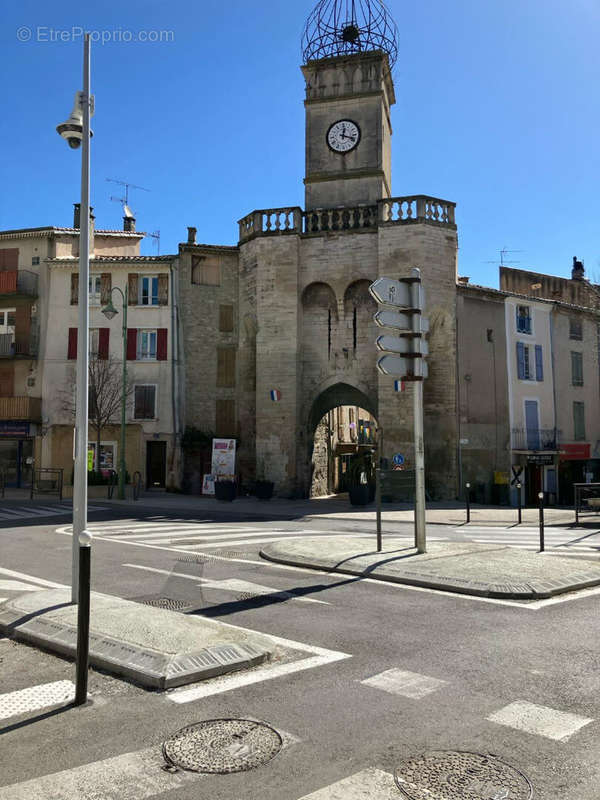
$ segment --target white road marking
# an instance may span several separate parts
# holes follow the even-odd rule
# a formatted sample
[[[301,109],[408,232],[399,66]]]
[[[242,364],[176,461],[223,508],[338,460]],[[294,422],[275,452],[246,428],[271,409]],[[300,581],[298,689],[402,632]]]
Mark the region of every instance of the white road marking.
[[[69,679],[40,685],[0,695],[0,721],[25,713],[36,711],[56,705],[73,701],[75,694],[75,686]]]
[[[178,704],[182,704],[256,683],[292,674],[297,672],[322,666],[353,657],[348,654],[290,640],[261,632],[261,636],[267,638],[276,645],[313,654],[309,657],[298,661],[276,665],[267,665],[245,673],[235,673],[183,689],[177,689],[167,693],[165,697]],[[221,621],[219,623],[230,627],[237,627]]]
[[[7,575],[7,576],[49,588],[65,588],[65,585],[15,571],[6,568],[0,567],[0,574]]]
[[[120,755],[0,788],[0,800],[98,800],[144,800],[180,787],[185,784],[203,779],[203,775],[182,770],[174,773],[164,771],[160,766],[165,764],[159,745],[139,751]]]
[[[30,591],[37,591],[41,588],[31,584],[13,580],[4,580],[0,579],[0,590],[5,591],[19,591],[23,592]]]
[[[228,579],[216,581],[201,577],[158,568],[147,567],[142,565],[128,564],[123,564],[122,566],[151,572],[165,575],[169,577],[181,578],[191,580],[201,584],[207,588],[212,588],[235,592],[246,592],[258,595],[280,594],[299,601],[331,605],[325,601],[304,597],[300,597],[296,593],[288,591],[265,586],[254,583],[236,579]]]
[[[564,742],[568,740],[583,727],[589,724],[595,720],[570,713],[559,711],[548,707],[536,705],[525,701],[516,701],[487,717],[489,721],[529,733]]]
[[[399,800],[399,791],[395,783],[393,775],[377,769],[366,769],[349,777],[304,796],[299,800]]]
[[[393,668],[361,681],[361,684],[412,699],[420,699],[446,685],[446,681],[415,673]]]

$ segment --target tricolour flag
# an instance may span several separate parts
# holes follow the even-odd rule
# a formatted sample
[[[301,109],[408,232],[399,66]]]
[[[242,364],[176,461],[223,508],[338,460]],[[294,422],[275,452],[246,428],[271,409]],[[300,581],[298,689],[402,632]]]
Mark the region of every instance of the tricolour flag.
[[[273,389],[270,393],[271,399],[274,402],[279,402],[281,399],[281,391],[277,389]]]
[[[394,388],[396,392],[404,392],[405,390],[405,382],[400,380],[395,380],[394,383]]]

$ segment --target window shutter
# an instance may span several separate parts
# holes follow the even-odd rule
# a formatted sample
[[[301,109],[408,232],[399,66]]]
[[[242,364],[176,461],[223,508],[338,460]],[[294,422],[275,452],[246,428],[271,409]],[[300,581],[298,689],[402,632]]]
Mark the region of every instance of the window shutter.
[[[234,328],[233,319],[233,305],[219,305],[219,332],[232,332]]]
[[[112,282],[112,278],[111,273],[101,273],[101,299],[100,301],[102,306],[106,306],[109,302],[111,295]]]
[[[68,337],[68,352],[67,357],[70,361],[77,358],[77,328],[69,328]]]
[[[98,347],[98,358],[102,360],[108,359],[109,355],[109,346],[110,328],[99,328]]]
[[[167,360],[167,328],[162,328],[157,330],[157,353],[156,357],[158,361],[163,361]]]
[[[158,279],[158,305],[168,305],[168,298],[169,274],[159,274]]]
[[[8,366],[9,367],[0,366],[0,397],[14,397],[14,369],[12,365]]]
[[[235,403],[234,399],[217,399],[215,410],[215,422],[216,432],[218,436],[236,436],[235,413]]]
[[[535,348],[536,379],[536,381],[543,381],[543,364],[542,345],[536,345]]]
[[[235,359],[236,353],[235,349],[228,347],[217,348],[217,381],[216,386],[219,388],[230,388],[235,386]]]
[[[133,328],[128,328],[127,333],[127,360],[132,361],[136,360],[137,356],[137,329]]]
[[[130,273],[128,276],[128,306],[138,305],[139,283],[139,275],[136,273]]]
[[[525,359],[524,344],[521,342],[517,342],[517,355],[518,379],[525,379]]]
[[[14,270],[18,269],[19,248],[0,249],[0,270]]]
[[[78,305],[79,278],[79,273],[71,273],[71,294],[70,305]]]

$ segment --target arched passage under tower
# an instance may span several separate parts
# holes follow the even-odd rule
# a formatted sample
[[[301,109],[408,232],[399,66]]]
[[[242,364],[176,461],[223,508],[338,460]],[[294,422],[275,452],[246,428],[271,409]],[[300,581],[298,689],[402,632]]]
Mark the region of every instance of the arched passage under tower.
[[[348,478],[353,460],[360,458],[366,453],[370,454],[375,446],[377,424],[375,403],[361,390],[347,383],[338,383],[325,390],[313,401],[308,419],[308,459],[310,466],[310,477],[309,490],[311,498],[348,491]]]

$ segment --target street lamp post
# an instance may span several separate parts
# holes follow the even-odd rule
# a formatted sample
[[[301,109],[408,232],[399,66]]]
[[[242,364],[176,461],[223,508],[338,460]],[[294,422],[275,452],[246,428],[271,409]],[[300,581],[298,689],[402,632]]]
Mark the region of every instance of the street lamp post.
[[[87,700],[89,649],[91,547],[92,536],[87,529],[87,461],[88,439],[89,293],[90,205],[90,119],[93,112],[93,99],[90,89],[91,80],[90,59],[90,35],[85,33],[83,60],[83,92],[77,92],[74,108],[69,119],[57,127],[57,131],[67,142],[72,149],[82,148],[80,235],[79,252],[79,286],[78,303],[79,307],[76,390],[76,448],[74,472],[72,562],[72,602],[78,604],[75,705],[83,705]]]
[[[111,321],[119,312],[112,303],[112,293],[116,291],[121,295],[123,306],[123,324],[122,328],[123,350],[122,388],[121,409],[121,436],[120,459],[119,481],[118,488],[118,499],[125,500],[126,459],[125,455],[126,449],[126,410],[127,378],[127,320],[128,298],[128,290],[127,285],[124,292],[118,287],[112,287],[108,305],[102,309],[102,313]]]

